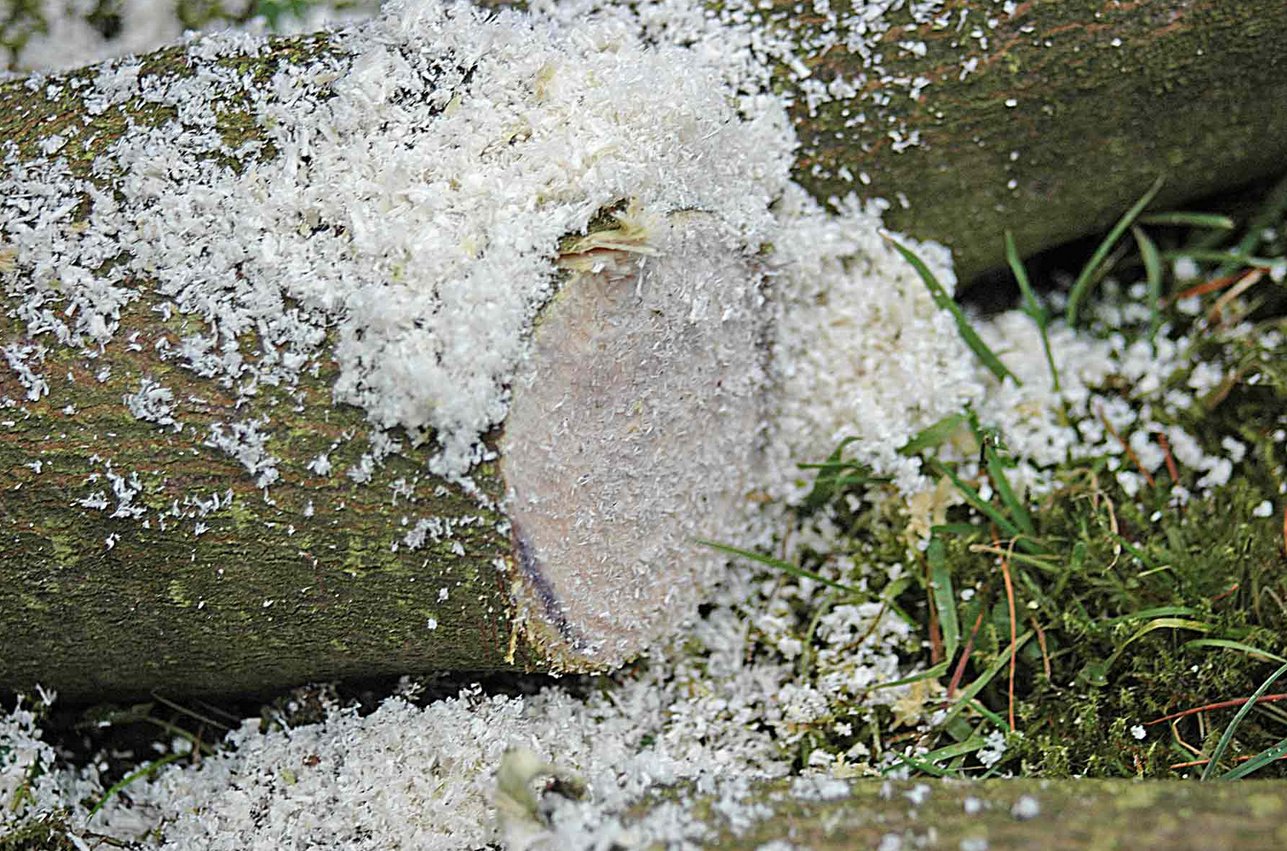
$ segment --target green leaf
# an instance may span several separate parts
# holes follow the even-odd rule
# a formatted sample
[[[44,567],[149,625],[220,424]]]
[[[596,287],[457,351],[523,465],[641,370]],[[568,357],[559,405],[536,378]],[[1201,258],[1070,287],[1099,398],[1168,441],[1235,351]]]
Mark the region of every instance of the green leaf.
[[[960,307],[941,285],[928,267],[914,253],[886,234],[885,238],[906,261],[913,266],[925,284],[937,306],[951,314],[956,324],[960,336],[988,370],[1001,382],[1008,377],[1018,385],[1022,383],[1002,362],[975,331]]]
[[[954,658],[959,645],[960,631],[955,598],[951,574],[946,562],[945,545],[939,537],[931,537],[926,553],[933,597],[941,630],[943,635],[945,659],[949,661]]]
[[[966,413],[956,413],[940,420],[923,429],[908,440],[903,446],[898,449],[898,453],[906,457],[912,457],[927,449],[939,446],[961,427],[967,421]]]
[[[1210,779],[1219,761],[1223,756],[1232,740],[1236,730],[1258,701],[1280,677],[1287,673],[1287,662],[1268,677],[1246,702],[1239,709],[1220,738],[1201,776],[1204,781]],[[1229,779],[1238,779],[1251,771],[1231,777],[1229,775],[1240,770],[1247,769],[1245,765],[1226,773],[1223,777]]]
[[[1020,288],[1025,305],[1024,312],[1034,320],[1038,327],[1048,368],[1051,374],[1053,391],[1058,395],[1061,391],[1059,375],[1052,353],[1047,330],[1049,322],[1049,313],[1041,304],[1031,286],[1024,266],[1011,232],[1005,231],[1005,251],[1008,264]]]
[[[1160,190],[1165,179],[1160,176],[1116,224],[1097,248],[1081,271],[1069,293],[1066,311],[1066,318],[1069,326],[1075,326],[1078,318],[1078,312],[1081,304],[1088,294],[1104,261],[1125,232],[1135,221]]]

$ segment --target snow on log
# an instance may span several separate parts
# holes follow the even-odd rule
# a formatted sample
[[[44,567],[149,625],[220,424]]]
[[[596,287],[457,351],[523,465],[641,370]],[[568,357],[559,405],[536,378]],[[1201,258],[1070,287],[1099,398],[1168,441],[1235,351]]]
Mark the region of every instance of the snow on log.
[[[819,199],[842,198],[852,192],[889,201],[889,226],[951,247],[962,282],[1004,262],[1000,233],[1010,228],[1022,249],[1031,252],[1104,230],[1161,176],[1168,178],[1157,203],[1172,206],[1281,172],[1287,155],[1287,61],[1279,47],[1287,33],[1287,5],[1273,0],[1232,3],[1215,0],[915,0],[908,2],[815,3],[806,10],[795,0],[735,0],[708,4],[644,3],[634,24],[648,39],[709,49],[719,41],[741,45],[757,64],[773,69],[772,91],[787,102],[800,140],[793,177]],[[299,8],[230,0],[138,0],[118,10],[87,12],[69,0],[46,0],[41,4],[19,4],[7,25],[0,25],[0,56],[18,69],[42,62],[61,68],[136,50],[189,28],[236,24],[297,29],[317,20],[352,19],[370,7],[368,0],[316,0]],[[591,16],[603,0],[560,0],[558,14]],[[484,7],[510,5],[502,0],[479,0]]]
[[[249,692],[314,679],[453,669],[600,670],[622,664],[692,611],[712,559],[695,540],[736,533],[763,416],[765,310],[755,250],[790,161],[783,117],[738,113],[713,70],[684,52],[647,49],[608,22],[554,29],[526,17],[424,3],[335,38],[274,42],[225,36],[78,72],[8,83],[0,91],[5,170],[0,186],[6,312],[0,322],[6,368],[0,375],[0,685],[26,689],[37,683],[80,697],[146,692]]]

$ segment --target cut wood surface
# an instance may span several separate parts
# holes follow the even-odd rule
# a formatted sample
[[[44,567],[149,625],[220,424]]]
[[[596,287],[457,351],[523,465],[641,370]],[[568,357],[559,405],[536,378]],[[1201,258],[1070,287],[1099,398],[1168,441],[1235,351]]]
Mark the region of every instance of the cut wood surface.
[[[755,798],[765,802],[774,813],[746,830],[725,832],[713,845],[723,848],[756,849],[773,840],[784,840],[794,846],[817,849],[858,849],[899,848],[1057,851],[1077,849],[1167,849],[1171,851],[1228,851],[1287,847],[1287,782],[1200,783],[1086,779],[1048,781],[1015,779],[980,782],[948,781],[854,781],[850,793],[827,800],[805,800],[811,793],[796,797],[784,783],[757,790]],[[818,788],[834,795],[835,781],[823,781]],[[794,789],[809,789],[810,783],[797,779]]]

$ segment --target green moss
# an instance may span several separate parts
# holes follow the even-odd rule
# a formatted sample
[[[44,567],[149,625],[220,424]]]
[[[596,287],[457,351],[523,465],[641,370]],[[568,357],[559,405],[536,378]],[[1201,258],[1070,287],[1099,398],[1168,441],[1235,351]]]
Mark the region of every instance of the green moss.
[[[10,832],[0,835],[0,851],[75,851],[76,847],[67,834],[69,829],[64,816],[38,819],[25,822]]]

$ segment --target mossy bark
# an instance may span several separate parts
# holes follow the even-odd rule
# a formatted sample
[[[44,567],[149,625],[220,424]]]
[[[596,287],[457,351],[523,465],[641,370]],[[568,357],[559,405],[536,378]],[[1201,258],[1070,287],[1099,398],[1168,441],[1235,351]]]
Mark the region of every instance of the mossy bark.
[[[200,694],[255,693],[313,680],[396,675],[410,671],[514,669],[545,665],[516,632],[510,589],[513,550],[503,515],[485,503],[499,501],[504,491],[494,464],[485,464],[472,474],[484,500],[424,472],[429,449],[395,452],[361,485],[345,474],[368,450],[369,425],[359,409],[332,401],[336,366],[320,356],[316,373],[301,370],[297,387],[261,386],[249,404],[237,388],[197,376],[162,352],[202,326],[199,318],[153,311],[157,299],[146,296],[124,310],[119,331],[103,348],[44,347],[39,369],[49,392],[34,401],[14,370],[0,365],[0,630],[0,688],[24,689],[39,684],[77,700],[163,692]],[[70,122],[82,123],[92,147],[68,146],[74,173],[88,178],[93,161],[135,123],[157,123],[172,116],[132,102],[87,117],[70,92],[75,73],[45,79],[69,92],[65,102],[33,97],[22,81],[0,85],[0,135],[27,156]],[[212,425],[254,421],[270,431],[279,479],[263,490],[239,460],[202,443]],[[145,377],[172,390],[181,429],[136,418],[122,401]],[[321,38],[280,40],[248,69],[266,77],[278,63],[325,50]],[[190,74],[182,50],[170,49],[148,57],[143,75]],[[12,300],[0,314],[0,339],[6,344],[41,345],[12,314]],[[219,127],[228,140],[244,138],[255,130],[230,103]],[[419,547],[404,540],[421,519],[436,524]],[[250,361],[263,356],[251,334],[240,347]],[[334,471],[320,476],[308,463],[326,454]]]
[[[331,402],[332,373],[306,378],[297,389],[264,388],[252,410],[236,410],[236,396],[157,356],[155,342],[177,333],[140,306],[126,317],[132,332],[114,340],[93,360],[72,349],[50,349],[43,364],[51,389],[42,399],[0,411],[0,613],[0,684],[19,688],[42,684],[76,698],[145,693],[152,688],[175,693],[243,693],[318,679],[390,675],[415,670],[509,668],[527,661],[524,643],[509,661],[512,613],[504,564],[512,556],[508,534],[496,530],[504,518],[453,486],[424,475],[424,459],[413,452],[391,456],[365,485],[344,475],[366,450],[363,412]],[[263,491],[237,460],[214,448],[193,450],[192,429],[204,434],[211,424],[243,421],[268,416],[280,479]],[[146,375],[184,399],[181,434],[134,418],[122,402]],[[420,518],[450,523],[451,533],[413,550],[402,539]],[[496,471],[484,466],[474,478],[494,498],[501,497]],[[23,398],[12,372],[0,371],[0,396]],[[319,477],[306,464],[327,451],[335,472]],[[137,492],[123,505],[108,474],[126,477],[125,488]],[[11,340],[23,333],[10,319],[0,319],[0,334]],[[402,499],[390,498],[397,481],[412,492]],[[101,491],[106,507],[85,507]]]
[[[774,813],[742,831],[725,830],[712,847],[754,849],[774,839],[811,849],[885,848],[902,848],[1058,851],[1062,849],[1169,849],[1173,851],[1234,851],[1238,849],[1287,847],[1287,781],[1228,783],[1136,782],[1127,780],[1030,780],[894,782],[854,781],[849,795],[832,800],[808,801],[791,795],[788,784],[768,785],[753,795]]]
[[[1270,0],[1231,3],[1217,0],[1026,0],[1008,17],[999,4],[946,0],[937,16],[948,25],[911,23],[889,30],[880,41],[888,76],[926,81],[918,99],[885,82],[869,81],[868,93],[887,88],[893,100],[883,107],[837,99],[810,113],[802,98],[794,112],[802,143],[796,177],[820,198],[856,191],[894,201],[887,223],[916,237],[940,240],[953,249],[962,281],[1004,262],[1002,231],[1012,229],[1022,252],[1035,251],[1104,230],[1161,176],[1167,181],[1154,206],[1178,205],[1212,192],[1282,172],[1287,165],[1287,57],[1280,48],[1287,30],[1287,4]],[[863,63],[839,45],[806,62],[817,79],[852,78]],[[899,152],[889,130],[918,131],[920,142]],[[902,51],[899,43],[924,42],[924,57]],[[871,178],[867,186],[842,178],[841,168]],[[852,128],[844,125],[865,109],[866,121]],[[822,21],[804,14],[802,31]],[[985,49],[971,33],[977,29],[988,42]],[[788,0],[777,0],[780,7],[800,8]]]

